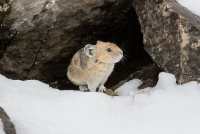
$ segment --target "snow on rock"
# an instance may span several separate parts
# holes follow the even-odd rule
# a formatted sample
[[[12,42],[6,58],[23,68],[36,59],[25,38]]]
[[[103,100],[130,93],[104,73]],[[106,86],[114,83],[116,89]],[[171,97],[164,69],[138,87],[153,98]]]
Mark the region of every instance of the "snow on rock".
[[[7,111],[15,125],[17,130],[17,134],[95,134],[200,134],[200,128],[199,126],[200,122],[200,85],[196,82],[192,82],[182,85],[176,85],[174,76],[166,73],[161,73],[159,76],[159,81],[156,87],[152,88],[152,92],[149,94],[136,94],[135,97],[131,96],[122,96],[112,97],[101,93],[91,92],[67,91],[61,91],[51,88],[47,85],[41,82],[33,80],[27,81],[12,80],[8,79],[3,76],[0,76],[0,105]],[[131,85],[136,84],[137,86],[132,87],[133,91],[138,86],[140,82],[134,80],[127,83],[129,85],[123,86],[125,92],[129,91],[125,88],[131,88]]]
[[[157,84],[155,88],[158,89],[164,89],[173,88],[177,86],[176,81],[176,79],[174,75],[165,73],[160,73],[159,75],[159,79]]]
[[[119,95],[122,96],[126,96],[135,95],[135,94],[138,89],[138,88],[142,83],[143,82],[137,79],[134,79],[127,82],[127,83],[121,86],[117,89],[116,90],[115,92]]]
[[[199,4],[200,6],[200,1],[198,0],[178,0],[179,3],[190,10],[197,15],[199,15],[200,17],[200,8]]]

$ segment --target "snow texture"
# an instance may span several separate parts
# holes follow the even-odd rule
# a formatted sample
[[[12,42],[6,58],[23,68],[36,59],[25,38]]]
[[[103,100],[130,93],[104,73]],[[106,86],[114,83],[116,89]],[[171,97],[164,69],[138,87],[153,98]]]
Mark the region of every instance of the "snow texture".
[[[146,88],[150,91],[138,94],[134,94],[137,86],[141,84],[141,81],[137,80],[133,80],[127,83],[118,89],[123,96],[112,97],[101,93],[91,92],[67,91],[61,91],[51,88],[47,85],[41,82],[33,80],[26,81],[12,80],[0,75],[0,104],[8,113],[15,125],[17,130],[17,134],[200,134],[200,85],[196,82],[191,82],[181,85],[177,85],[173,75],[165,73],[161,73],[159,76],[159,83],[153,88]],[[127,88],[132,88],[132,90],[125,89]],[[123,91],[124,88],[125,94]]]
[[[3,124],[1,120],[0,121],[0,134],[5,134],[5,133],[3,129]]]
[[[178,0],[178,2],[182,5],[187,8],[195,14],[199,16],[200,16],[200,0]]]

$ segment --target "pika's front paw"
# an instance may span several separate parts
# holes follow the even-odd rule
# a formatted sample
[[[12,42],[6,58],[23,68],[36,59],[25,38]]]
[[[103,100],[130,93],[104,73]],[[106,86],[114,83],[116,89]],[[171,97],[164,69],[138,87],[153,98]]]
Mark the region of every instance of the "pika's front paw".
[[[100,86],[98,91],[101,92],[102,92],[106,91],[106,87],[104,86]]]
[[[86,87],[88,86],[79,86],[79,90],[84,92],[90,90]]]

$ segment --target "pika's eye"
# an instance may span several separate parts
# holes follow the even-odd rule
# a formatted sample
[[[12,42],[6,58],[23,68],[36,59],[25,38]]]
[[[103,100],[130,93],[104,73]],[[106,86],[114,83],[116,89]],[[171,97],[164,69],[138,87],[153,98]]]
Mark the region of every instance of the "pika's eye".
[[[112,49],[110,48],[105,49],[108,51],[106,52],[112,52]]]

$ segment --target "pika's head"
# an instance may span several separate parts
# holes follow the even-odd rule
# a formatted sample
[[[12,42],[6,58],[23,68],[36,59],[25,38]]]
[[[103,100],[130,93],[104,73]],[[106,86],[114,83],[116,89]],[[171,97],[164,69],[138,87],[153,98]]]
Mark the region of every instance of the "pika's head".
[[[108,42],[97,41],[96,48],[96,59],[101,62],[106,63],[111,63],[113,64],[118,62],[122,59],[123,55],[123,52],[116,44]]]

